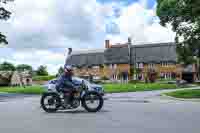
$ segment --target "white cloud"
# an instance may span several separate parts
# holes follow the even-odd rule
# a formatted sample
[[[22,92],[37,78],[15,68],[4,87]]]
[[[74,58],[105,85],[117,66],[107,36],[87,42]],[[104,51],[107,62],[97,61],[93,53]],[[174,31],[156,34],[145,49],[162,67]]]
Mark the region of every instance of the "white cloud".
[[[37,48],[37,49],[53,47],[68,47],[72,45],[77,45],[73,47],[84,47],[81,45],[88,45],[97,40],[102,36],[103,32],[105,36],[104,24],[105,26],[105,18],[110,11],[112,16],[112,10],[111,6],[104,6],[98,3],[94,0],[86,0],[82,1],[78,0],[68,0],[66,3],[66,0],[41,0],[15,0],[14,4],[10,3],[11,4],[9,7],[13,13],[11,19],[6,23],[4,23],[0,26],[4,33],[7,33],[9,43],[9,47],[17,49],[28,48]]]
[[[46,65],[50,73],[55,74],[58,68],[64,64],[65,60],[65,48],[71,47],[77,50],[83,49],[100,48],[104,47],[104,39],[109,38],[113,43],[126,42],[130,35],[133,39],[134,43],[139,43],[166,42],[173,41],[174,33],[168,28],[164,28],[160,26],[155,14],[155,9],[147,9],[147,0],[142,0],[129,6],[125,6],[120,3],[115,2],[101,5],[94,0],[42,0],[15,0],[14,4],[10,3],[8,7],[12,10],[12,15],[10,20],[6,22],[1,22],[1,31],[7,35],[9,43],[8,48],[0,48],[0,62],[7,61],[17,64],[25,63],[32,65],[35,69],[40,65]],[[119,27],[121,33],[118,35],[108,35],[105,30],[106,24],[111,22],[116,23]],[[118,18],[114,17],[115,11],[114,13],[115,8],[120,9],[120,15]],[[60,47],[63,50],[55,50]]]
[[[143,43],[147,43],[166,42],[170,42],[174,41],[174,39],[175,33],[173,33],[169,25],[167,28],[160,26],[158,18],[156,16],[155,9],[155,5],[153,9],[147,9],[147,7],[146,0],[141,0],[140,2],[136,3],[134,3],[126,8],[124,8],[122,9],[122,13],[120,17],[116,19],[116,23],[118,24],[122,35],[124,35],[132,37],[133,41],[138,44]]]

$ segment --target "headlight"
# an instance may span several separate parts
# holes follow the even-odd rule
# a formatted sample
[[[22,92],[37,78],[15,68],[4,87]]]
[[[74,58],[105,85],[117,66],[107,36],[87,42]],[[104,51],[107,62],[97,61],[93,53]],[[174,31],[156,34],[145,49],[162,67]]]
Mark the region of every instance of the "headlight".
[[[102,88],[98,87],[96,87],[95,90],[99,92],[102,92]]]

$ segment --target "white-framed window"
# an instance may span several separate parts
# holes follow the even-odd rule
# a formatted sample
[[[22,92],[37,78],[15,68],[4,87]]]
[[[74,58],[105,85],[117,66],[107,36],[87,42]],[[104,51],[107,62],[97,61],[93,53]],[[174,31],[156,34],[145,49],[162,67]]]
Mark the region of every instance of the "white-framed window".
[[[91,68],[95,69],[99,69],[101,67],[97,66],[94,66]]]
[[[139,63],[136,63],[136,68],[139,68]]]
[[[117,68],[117,64],[114,64],[113,68],[116,69]]]
[[[164,74],[165,79],[167,79],[167,73]]]
[[[161,79],[162,78],[164,77],[164,73],[161,72],[160,75]]]
[[[143,63],[139,63],[139,68],[143,68],[144,67]]]
[[[149,68],[154,68],[155,66],[155,64],[151,63],[149,64]]]
[[[112,76],[112,80],[118,80],[118,75],[117,74],[113,74]]]
[[[170,64],[171,63],[164,61],[166,62],[161,62],[161,66],[164,67],[168,67]]]
[[[117,68],[117,64],[110,64],[110,69],[116,69]]]
[[[113,64],[110,64],[109,67],[111,70],[113,68]]]

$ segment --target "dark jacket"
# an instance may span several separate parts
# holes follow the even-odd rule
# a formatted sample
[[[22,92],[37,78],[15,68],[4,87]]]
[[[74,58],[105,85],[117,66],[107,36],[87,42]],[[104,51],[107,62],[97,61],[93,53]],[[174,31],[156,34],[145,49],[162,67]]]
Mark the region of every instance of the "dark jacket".
[[[57,90],[66,89],[71,89],[75,88],[75,86],[72,81],[72,76],[71,75],[63,74],[59,77],[59,78],[56,84],[56,88]]]

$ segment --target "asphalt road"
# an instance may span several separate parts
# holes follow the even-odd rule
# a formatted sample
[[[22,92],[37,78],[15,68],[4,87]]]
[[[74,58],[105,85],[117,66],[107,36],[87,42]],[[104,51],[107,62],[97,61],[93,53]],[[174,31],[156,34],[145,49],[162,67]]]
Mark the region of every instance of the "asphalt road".
[[[105,101],[105,105],[101,112],[95,113],[90,113],[86,112],[81,108],[71,111],[61,111],[56,113],[50,114],[46,113],[40,109],[39,101],[41,97],[35,96],[17,96],[14,98],[0,101],[0,132],[3,133],[80,133],[126,133],[200,133],[200,102],[176,101],[162,98],[157,95],[161,92],[157,91],[155,92],[149,92],[129,93],[109,95],[110,99]]]

